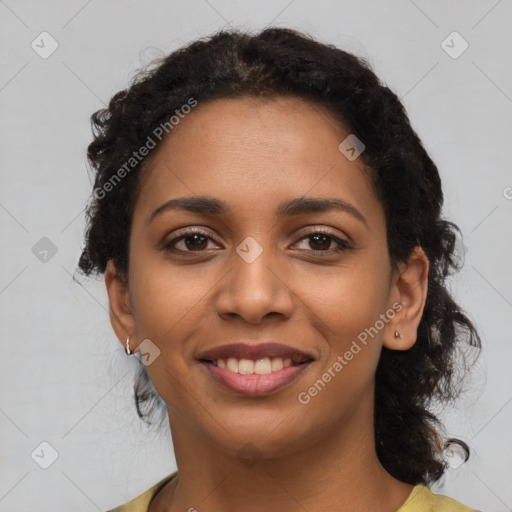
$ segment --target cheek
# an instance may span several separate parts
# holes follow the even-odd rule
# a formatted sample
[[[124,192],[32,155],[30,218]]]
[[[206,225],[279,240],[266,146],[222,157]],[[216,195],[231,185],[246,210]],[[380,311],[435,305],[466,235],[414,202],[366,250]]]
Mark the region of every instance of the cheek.
[[[207,292],[212,284],[195,271],[196,279],[192,275],[192,270],[181,270],[168,264],[162,263],[164,259],[152,257],[146,254],[139,257],[133,257],[131,263],[133,270],[133,280],[131,284],[135,319],[138,339],[142,340],[148,338],[160,348],[162,356],[173,359],[171,366],[176,364],[177,355],[183,355],[183,349],[188,336],[201,321],[201,311],[204,307],[204,300],[207,300]]]
[[[297,398],[301,406],[298,412],[297,423],[308,421],[315,422],[314,418],[325,418],[326,425],[331,423],[342,424],[348,421],[355,412],[363,403],[371,410],[374,376],[381,351],[382,328],[376,330],[375,325],[381,327],[380,315],[386,312],[388,286],[383,269],[378,270],[372,264],[371,268],[345,269],[325,280],[326,286],[319,288],[322,280],[316,280],[317,288],[304,290],[307,305],[311,315],[309,321],[321,335],[323,339],[322,363],[310,380],[306,379]]]
[[[377,265],[367,265],[358,267],[354,266],[345,268],[341,267],[328,275],[316,279],[303,289],[301,294],[304,301],[323,325],[328,337],[332,337],[334,344],[344,344],[348,338],[354,338],[361,332],[373,325],[386,308],[388,296],[388,284],[385,278],[385,270]]]
[[[188,409],[193,409],[194,404],[188,400],[189,393],[183,392],[190,387],[187,381],[189,371],[187,359],[191,354],[186,352],[189,345],[187,341],[201,322],[201,307],[205,305],[201,300],[207,290],[193,280],[186,279],[183,273],[172,271],[159,264],[151,264],[149,257],[146,265],[138,267],[134,260],[134,306],[138,341],[148,339],[158,347],[158,356],[146,368],[152,383],[158,393],[166,403],[186,414]]]
[[[315,401],[320,406],[332,400],[358,401],[372,383],[381,352],[383,329],[385,325],[380,318],[386,312],[389,289],[385,262],[380,262],[378,258],[368,262],[359,261],[360,264],[339,268],[328,276],[317,278],[314,286],[305,287],[302,292],[302,298],[307,306],[306,311],[310,314],[309,321],[320,334],[322,339],[322,364],[319,370],[328,390],[324,391],[321,383],[318,387],[322,388],[322,397]]]

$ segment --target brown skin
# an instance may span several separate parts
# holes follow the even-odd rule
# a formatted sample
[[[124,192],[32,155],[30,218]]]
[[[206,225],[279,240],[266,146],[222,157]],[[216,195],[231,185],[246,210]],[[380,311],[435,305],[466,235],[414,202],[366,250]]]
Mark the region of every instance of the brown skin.
[[[167,405],[179,476],[168,483],[151,504],[149,512],[166,512],[190,509],[228,512],[237,510],[254,511],[338,510],[395,512],[409,496],[413,487],[392,477],[381,465],[375,453],[373,421],[374,375],[382,346],[395,350],[406,350],[414,344],[427,293],[428,259],[418,247],[407,261],[392,270],[388,256],[384,212],[360,159],[350,162],[337,148],[349,132],[316,105],[294,98],[218,100],[195,107],[152,154],[134,210],[130,248],[129,286],[119,276],[110,260],[105,277],[110,303],[110,319],[121,344],[129,334],[132,351],[143,339],[150,339],[162,352],[147,368],[153,384]],[[241,396],[219,386],[196,358],[201,351],[239,340],[274,340],[312,354],[315,359],[299,379],[280,391],[261,397]],[[404,308],[305,406],[296,397],[315,383],[349,347],[358,334],[375,323],[396,302]],[[336,197],[350,203],[367,219],[367,225],[348,212],[332,211],[277,219],[276,208],[282,201],[302,197]],[[234,212],[229,217],[169,210],[148,223],[149,215],[168,199],[204,194],[227,202]],[[196,258],[193,238],[179,241],[174,245],[191,256],[164,251],[159,244],[173,240],[184,226],[203,228],[212,239],[205,239]],[[350,243],[352,250],[313,254],[338,247],[332,238],[324,242],[305,237],[319,227]],[[236,253],[237,246],[250,235],[264,250],[250,265]],[[236,456],[248,441],[258,448],[258,460],[249,467]],[[404,338],[395,338],[396,329]]]

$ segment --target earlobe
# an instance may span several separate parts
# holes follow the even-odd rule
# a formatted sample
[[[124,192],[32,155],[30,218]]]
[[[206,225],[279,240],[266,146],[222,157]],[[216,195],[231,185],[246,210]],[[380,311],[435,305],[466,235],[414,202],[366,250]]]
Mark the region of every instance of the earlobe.
[[[383,346],[392,350],[407,350],[413,346],[417,338],[417,330],[421,320],[426,301],[428,286],[428,277],[429,263],[425,253],[420,247],[415,247],[407,261],[399,265],[391,294],[402,306],[399,312],[390,321],[384,334]]]
[[[126,282],[120,275],[115,266],[114,262],[111,258],[107,264],[105,272],[105,283],[109,299],[109,313],[111,324],[120,342],[124,348],[127,337],[132,335],[135,331],[135,323]],[[132,338],[132,346],[134,340]]]

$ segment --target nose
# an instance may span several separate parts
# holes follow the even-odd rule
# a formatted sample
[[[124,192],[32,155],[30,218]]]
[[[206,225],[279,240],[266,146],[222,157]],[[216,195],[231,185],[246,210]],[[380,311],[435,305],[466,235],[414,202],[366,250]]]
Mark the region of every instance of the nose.
[[[294,302],[290,283],[286,279],[287,272],[282,268],[282,263],[276,258],[275,253],[260,246],[262,250],[256,258],[250,257],[250,252],[255,250],[253,245],[245,246],[241,244],[238,252],[233,251],[230,263],[230,271],[219,284],[219,289],[216,295],[216,305],[217,313],[225,320],[240,318],[251,324],[257,324],[261,322],[267,317],[274,317],[289,318],[292,314]]]

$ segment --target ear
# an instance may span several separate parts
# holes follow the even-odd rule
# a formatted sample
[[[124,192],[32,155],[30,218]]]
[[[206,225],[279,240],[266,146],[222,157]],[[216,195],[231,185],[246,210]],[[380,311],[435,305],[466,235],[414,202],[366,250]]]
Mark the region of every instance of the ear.
[[[413,346],[417,339],[417,330],[422,317],[427,295],[429,262],[422,248],[416,246],[407,261],[400,264],[394,276],[390,296],[393,302],[401,304],[402,308],[398,312],[398,308],[394,308],[398,313],[389,321],[384,334],[383,346],[392,350],[407,350]],[[401,334],[397,337],[395,333]]]
[[[135,332],[135,322],[129,295],[128,290],[128,286],[125,278],[119,274],[112,259],[108,260],[105,272],[105,282],[109,299],[109,313],[112,326],[121,344],[124,347],[128,336],[132,336]],[[130,349],[134,352],[135,343],[132,343]]]

